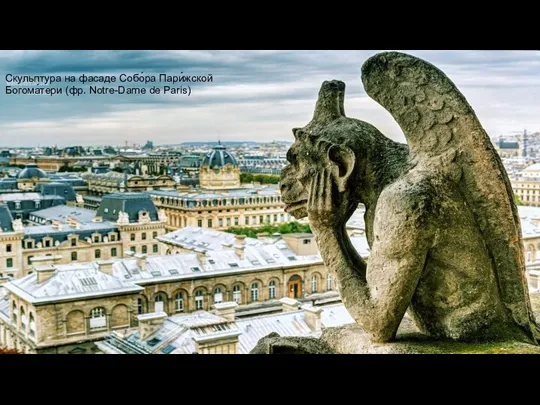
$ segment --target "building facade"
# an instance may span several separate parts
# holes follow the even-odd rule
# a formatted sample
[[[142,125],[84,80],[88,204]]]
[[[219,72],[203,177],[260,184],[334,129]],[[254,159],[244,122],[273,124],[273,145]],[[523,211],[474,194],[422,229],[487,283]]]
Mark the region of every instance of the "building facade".
[[[5,205],[0,205],[0,217],[6,225],[4,231],[0,233],[0,252],[5,252],[6,256],[0,263],[0,276],[23,277],[33,272],[34,262],[39,262],[44,258],[53,258],[53,264],[83,263],[98,260],[106,260],[125,257],[126,252],[145,254],[150,256],[163,254],[165,246],[159,243],[157,238],[165,234],[167,219],[164,213],[158,211],[147,194],[141,193],[109,194],[103,198],[97,212],[82,208],[64,205],[55,206],[29,213],[29,226],[23,227],[21,221],[14,220]]]
[[[301,300],[330,293],[334,294],[337,286],[318,255],[300,256],[295,254],[283,240],[272,244],[250,244],[241,235],[234,245],[226,244],[219,250],[196,249],[190,253],[149,257],[139,254],[127,259],[63,265],[54,264],[54,258],[44,259],[34,265],[32,274],[4,283],[0,300],[0,345],[17,348],[27,353],[63,353],[92,352],[93,343],[114,331],[138,326],[142,314],[163,313],[167,316],[208,311],[217,304],[233,301],[244,314],[280,304],[279,299],[285,297]]]

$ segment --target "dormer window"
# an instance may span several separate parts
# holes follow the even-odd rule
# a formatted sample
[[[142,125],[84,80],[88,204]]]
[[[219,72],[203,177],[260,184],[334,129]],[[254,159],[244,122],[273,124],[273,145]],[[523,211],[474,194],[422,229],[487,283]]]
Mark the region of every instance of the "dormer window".
[[[72,238],[71,241],[71,246],[74,247],[77,245],[77,240],[76,238]]]

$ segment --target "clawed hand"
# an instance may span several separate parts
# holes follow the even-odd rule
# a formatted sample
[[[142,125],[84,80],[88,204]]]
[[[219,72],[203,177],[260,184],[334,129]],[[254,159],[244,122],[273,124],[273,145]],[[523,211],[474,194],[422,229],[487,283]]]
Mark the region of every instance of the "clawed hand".
[[[317,228],[326,227],[332,227],[340,225],[344,222],[347,210],[344,196],[340,194],[332,178],[332,174],[328,169],[324,168],[319,172],[317,172],[311,183],[308,204],[308,217],[311,225]]]

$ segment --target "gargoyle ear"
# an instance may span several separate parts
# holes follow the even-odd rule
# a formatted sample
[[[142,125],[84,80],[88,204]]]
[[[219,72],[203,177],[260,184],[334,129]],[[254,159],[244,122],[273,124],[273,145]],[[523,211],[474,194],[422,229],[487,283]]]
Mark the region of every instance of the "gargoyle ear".
[[[344,192],[347,188],[348,180],[354,169],[356,160],[354,153],[350,148],[340,145],[332,145],[328,150],[328,159],[335,165],[334,176],[340,192]]]

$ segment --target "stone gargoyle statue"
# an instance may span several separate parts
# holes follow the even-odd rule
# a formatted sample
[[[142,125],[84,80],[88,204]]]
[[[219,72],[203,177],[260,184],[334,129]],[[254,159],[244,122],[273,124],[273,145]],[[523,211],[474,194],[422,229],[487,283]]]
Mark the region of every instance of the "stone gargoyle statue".
[[[409,145],[397,143],[386,137],[369,123],[345,116],[344,107],[345,84],[340,81],[327,81],[322,84],[312,121],[304,127],[293,129],[295,141],[287,153],[288,166],[282,171],[280,186],[285,210],[297,219],[308,217],[325,265],[336,278],[342,302],[356,322],[361,332],[323,335],[319,341],[309,338],[279,337],[276,333],[262,339],[252,353],[314,353],[363,351],[344,339],[356,339],[362,333],[368,343],[384,344],[395,341],[398,329],[406,313],[419,332],[431,339],[462,342],[511,340],[536,345],[540,339],[540,331],[533,316],[527,285],[520,222],[509,180],[501,161],[473,110],[463,95],[443,72],[428,62],[403,53],[387,52],[370,57],[362,66],[362,81],[367,94],[390,112],[403,131]],[[365,227],[371,255],[367,264],[357,253],[346,232],[346,223],[360,203],[365,206]]]

